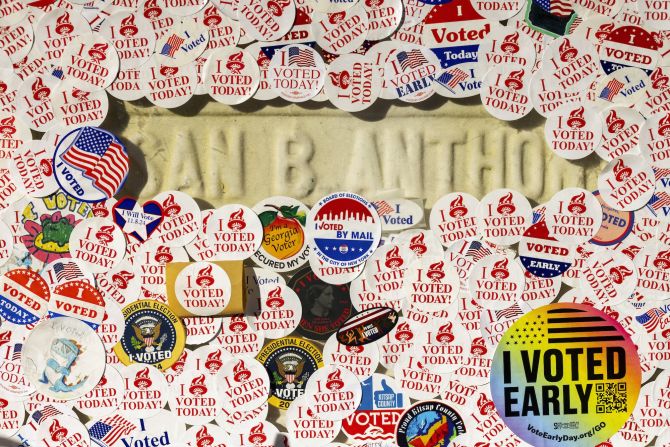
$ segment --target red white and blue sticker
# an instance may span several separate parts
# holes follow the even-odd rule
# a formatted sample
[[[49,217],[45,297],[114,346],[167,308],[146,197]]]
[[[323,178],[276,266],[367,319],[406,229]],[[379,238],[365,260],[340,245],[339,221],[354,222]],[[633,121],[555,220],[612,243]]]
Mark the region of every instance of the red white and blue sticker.
[[[566,244],[562,243],[550,236],[545,220],[542,220],[526,230],[519,244],[519,253],[520,259],[523,265],[529,272],[538,277],[545,278],[552,278],[560,275],[571,267],[570,257],[571,251]]]
[[[113,197],[121,188],[128,174],[129,168],[129,159],[125,146],[115,135],[105,130],[94,127],[82,127],[67,134],[60,141],[56,149],[53,162],[57,182],[69,195],[86,202],[99,202]]]
[[[49,287],[45,280],[37,273],[31,270],[22,268],[8,271],[4,274],[0,280],[0,316],[12,323],[23,325],[35,323],[46,313],[50,294]]]
[[[112,212],[114,221],[125,233],[130,235],[142,242],[149,238],[152,233],[158,228],[163,219],[163,210],[160,204],[155,201],[149,201],[139,204],[136,199],[129,197],[124,197],[115,204]]]
[[[374,206],[364,198],[356,194],[347,192],[339,192],[328,195],[317,202],[308,215],[306,227],[309,233],[309,242],[318,258],[329,264],[344,267],[359,265],[370,257],[377,247],[381,238],[381,224],[379,216]]]

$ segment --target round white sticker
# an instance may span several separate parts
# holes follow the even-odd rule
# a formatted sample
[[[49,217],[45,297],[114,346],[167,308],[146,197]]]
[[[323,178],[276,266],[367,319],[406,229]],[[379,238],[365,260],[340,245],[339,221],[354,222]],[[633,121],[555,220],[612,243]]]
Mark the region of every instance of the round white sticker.
[[[181,305],[190,313],[201,316],[210,316],[220,314],[228,305],[231,295],[231,283],[226,271],[221,267],[215,264],[207,262],[198,262],[190,264],[179,272],[175,281],[175,294]]]
[[[256,61],[248,52],[234,46],[220,48],[212,52],[204,68],[204,82],[206,90],[213,99],[224,104],[233,105],[242,103],[253,96],[260,84],[260,70]]]
[[[316,50],[308,46],[300,44],[292,44],[276,50],[268,66],[268,80],[272,89],[282,98],[291,102],[303,102],[313,98],[320,92],[324,84],[326,69],[323,60]]]

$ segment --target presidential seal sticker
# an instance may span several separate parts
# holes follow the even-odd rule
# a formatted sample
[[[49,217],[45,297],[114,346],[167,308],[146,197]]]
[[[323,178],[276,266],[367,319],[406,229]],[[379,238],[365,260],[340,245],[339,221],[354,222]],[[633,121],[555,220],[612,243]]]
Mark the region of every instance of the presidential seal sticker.
[[[35,323],[47,312],[48,303],[50,298],[50,292],[49,287],[45,280],[32,270],[20,268],[8,271],[0,279],[0,315],[9,322],[21,325],[25,325]]]
[[[105,368],[105,351],[101,340],[93,330],[83,322],[73,318],[61,317],[39,323],[29,334],[24,344],[21,359],[24,372],[30,383],[41,393],[49,397],[63,401],[75,399],[85,395],[97,385],[103,375]]]
[[[359,265],[370,257],[377,247],[381,238],[381,223],[376,210],[372,204],[357,194],[345,192],[334,193],[319,200],[308,215],[307,224],[310,245],[321,260],[331,265],[345,267]]]
[[[159,369],[164,370],[168,368],[177,361],[185,345],[185,331],[180,320],[169,307],[157,301],[151,300],[140,300],[123,308],[123,315],[126,323],[126,327],[123,336],[114,349],[121,362],[126,365],[134,363],[146,363],[155,366]]]
[[[282,409],[287,409],[293,400],[304,394],[307,382],[317,369],[323,367],[323,358],[317,346],[303,339],[288,337],[272,341],[261,350],[256,359],[264,365],[270,377],[270,396],[268,403],[273,406]]]
[[[451,445],[453,440],[466,432],[466,425],[458,412],[449,406],[439,401],[419,401],[412,406],[401,416],[396,428],[396,442],[399,447],[438,445],[445,447]]]
[[[629,335],[617,321],[593,306],[569,303],[558,303],[541,307],[523,316],[505,332],[495,353],[491,373],[491,393],[498,413],[515,434],[532,445],[544,445],[548,439],[578,447],[591,447],[605,441],[622,427],[635,408],[641,384],[641,370],[637,350]]]

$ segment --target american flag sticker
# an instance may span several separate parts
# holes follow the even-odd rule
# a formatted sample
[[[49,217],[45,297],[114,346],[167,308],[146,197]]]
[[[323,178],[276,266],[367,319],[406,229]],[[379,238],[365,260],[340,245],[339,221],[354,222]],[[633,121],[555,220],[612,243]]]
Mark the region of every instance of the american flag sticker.
[[[126,179],[129,169],[129,158],[125,147],[116,136],[109,132],[95,127],[84,127],[68,133],[59,143],[55,160],[56,178],[60,186],[71,195],[85,201],[94,202],[105,200],[110,198],[118,192]]]

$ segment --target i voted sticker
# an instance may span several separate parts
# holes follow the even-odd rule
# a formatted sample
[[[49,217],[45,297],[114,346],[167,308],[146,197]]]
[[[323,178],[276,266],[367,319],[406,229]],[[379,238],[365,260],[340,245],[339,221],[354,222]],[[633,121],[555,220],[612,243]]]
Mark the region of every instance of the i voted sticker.
[[[321,90],[324,84],[326,68],[322,58],[314,49],[306,45],[298,44],[292,44],[281,48],[274,53],[268,67],[268,80],[271,88],[282,98],[291,102],[303,102],[314,98]]]
[[[81,89],[87,91],[95,91],[104,89],[110,85],[115,78],[119,70],[120,64],[118,53],[112,44],[100,35],[96,34],[83,34],[69,42],[62,55],[60,64],[63,68],[64,76],[76,82]]]
[[[612,208],[622,211],[635,211],[648,203],[655,191],[655,178],[653,170],[643,158],[630,154],[626,154],[609,162],[598,178],[598,188],[603,201]]]
[[[442,197],[435,203],[431,209],[430,218],[430,228],[439,238],[441,243],[444,247],[448,247],[459,241],[472,239],[478,237],[477,215],[476,213],[479,206],[479,201],[474,197],[469,194],[463,193],[451,193]]]
[[[578,244],[586,242],[593,238],[601,227],[603,220],[603,212],[599,201],[591,192],[578,188],[567,188],[560,191],[547,203],[545,213],[545,221],[550,235],[563,243],[572,244]]]
[[[525,277],[521,266],[508,257],[497,254],[493,254],[477,262],[474,267],[468,280],[468,284],[471,296],[478,304],[487,309],[501,310],[510,306],[520,297],[524,289]]]
[[[267,401],[270,391],[270,379],[266,370],[260,362],[248,355],[241,355],[233,358],[224,363],[216,377],[219,395],[222,396],[222,405],[230,412],[247,412],[258,408]]]
[[[384,77],[395,98],[399,99],[404,102],[419,102],[427,99],[435,93],[432,86],[440,66],[439,60],[435,54],[427,48],[416,44],[403,44],[398,47],[394,53],[389,56],[384,67]]]
[[[105,370],[105,350],[100,338],[87,324],[75,318],[61,317],[40,322],[31,330],[24,343],[21,359],[25,375],[38,391],[47,396],[62,400],[71,400],[86,395],[98,384]]]
[[[328,66],[327,79],[324,85],[324,91],[331,103],[340,109],[350,112],[356,112],[364,110],[371,106],[377,98],[381,89],[382,79],[381,74],[369,56],[354,54],[347,54],[339,57]]]
[[[357,409],[361,401],[362,393],[361,384],[355,375],[347,369],[331,365],[319,369],[309,379],[305,392],[305,403],[313,412],[315,417],[330,421],[336,421],[341,420],[350,415]]]
[[[169,403],[171,411],[181,420],[185,423],[191,425],[199,425],[212,422],[219,412],[221,407],[221,395],[216,392],[217,383],[215,377],[198,370],[192,370],[183,372],[171,385],[169,391]]]
[[[595,151],[600,157],[608,162],[625,154],[630,153],[637,153],[639,150],[638,145],[641,129],[645,124],[645,118],[638,112],[628,107],[616,106],[603,110],[600,115],[602,122],[602,139]]]
[[[190,313],[202,316],[208,316],[220,314],[228,305],[231,294],[231,283],[226,271],[221,267],[215,264],[207,262],[199,262],[190,264],[179,272],[175,281],[175,294],[181,305]]]
[[[550,234],[546,221],[541,221],[528,228],[525,232],[523,237],[519,243],[519,258],[525,269],[535,277],[544,278],[553,278],[561,275],[570,268],[571,264],[570,256],[571,252],[567,244],[560,242]],[[527,278],[526,283],[527,286],[534,278]]]
[[[186,103],[195,93],[198,81],[197,71],[194,65],[187,62],[185,65],[179,66],[175,64],[168,58],[163,57],[168,60],[162,61],[157,55],[153,55],[149,59],[142,67],[139,76],[139,83],[142,91],[148,100],[158,107],[169,108],[173,108],[178,107]]]
[[[155,49],[155,53],[156,65],[161,66],[183,67],[191,63],[204,52],[208,45],[209,39],[209,30],[205,25],[190,18],[185,18],[173,26],[157,39]]]
[[[493,67],[483,76],[480,96],[485,109],[493,116],[504,121],[511,121],[519,119],[527,115],[532,109],[530,98],[531,70],[525,67],[515,64],[506,64]]]
[[[317,11],[313,12],[312,23],[312,28],[317,44],[329,53],[340,55],[352,52],[360,46],[365,40],[369,31],[369,26],[368,15],[362,2],[358,2],[357,4],[343,11],[332,13],[324,13]]]
[[[266,2],[259,0],[237,0],[237,19],[248,36],[256,40],[263,41],[273,41],[277,40],[286,34],[291,28],[294,22],[296,14],[296,6],[294,0],[271,0]]]
[[[150,365],[135,364],[127,367],[122,370],[122,374],[125,390],[119,408],[120,414],[126,417],[133,418],[146,418],[154,416],[158,414],[168,401],[168,382],[158,369]]]
[[[601,120],[596,110],[588,105],[580,102],[576,103],[570,103],[560,106],[549,115],[545,124],[545,138],[551,150],[562,158],[573,160],[581,159],[591,154],[600,143],[602,135]]]
[[[260,248],[263,236],[263,227],[257,215],[249,208],[243,205],[228,204],[214,211],[209,219],[205,232],[214,250],[218,253],[220,258],[227,260],[242,260],[250,257]]]
[[[126,240],[123,231],[109,219],[95,217],[85,220],[73,230],[70,236],[70,252],[74,258],[82,261],[88,270],[95,274],[103,273],[116,267],[124,259],[126,248]]]
[[[125,146],[114,134],[96,127],[83,127],[67,133],[59,142],[54,155],[53,164],[56,178],[60,187],[73,197],[88,202],[97,202],[111,198],[120,190],[128,174],[130,161]]]
[[[260,71],[258,65],[250,53],[234,46],[216,49],[210,55],[204,68],[204,83],[210,96],[217,101],[226,104],[233,105],[241,103],[252,97],[256,91],[260,82]]]
[[[0,315],[8,321],[15,324],[24,325],[36,323],[46,313],[50,297],[50,290],[45,280],[38,274],[32,270],[20,268],[8,271],[4,274],[0,280]]]
[[[156,37],[149,20],[138,12],[126,11],[118,11],[108,17],[101,26],[99,33],[113,45],[116,50],[120,60],[120,70],[136,69],[140,67],[146,62],[153,52],[156,46]]]
[[[483,237],[486,241],[502,245],[510,245],[519,242],[525,231],[532,223],[532,209],[526,197],[517,191],[506,189],[500,189],[489,193],[481,200],[477,212],[477,222]]]
[[[93,285],[86,281],[75,280],[65,282],[56,286],[53,290],[49,306],[49,316],[52,318],[65,316],[79,319],[95,330],[102,322],[105,312],[105,303],[101,294]]]

